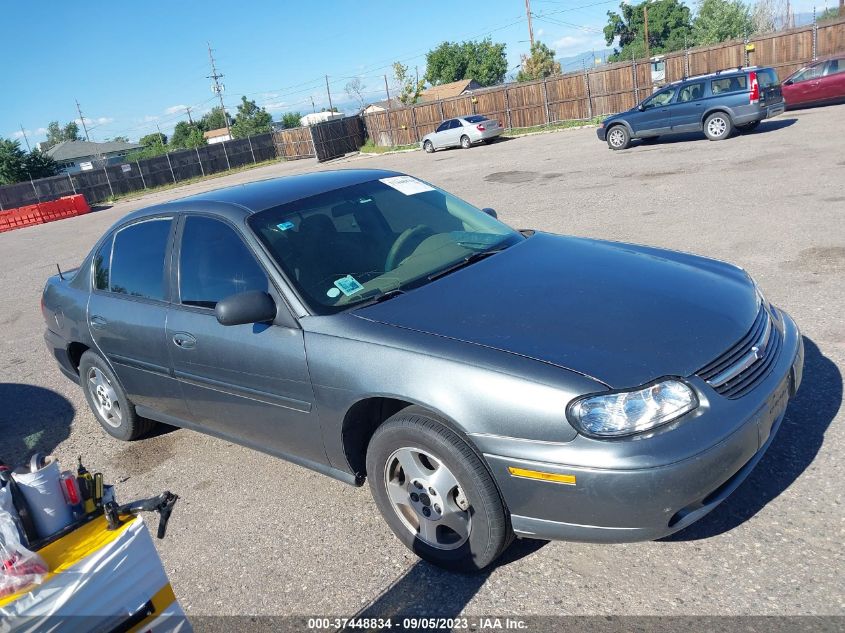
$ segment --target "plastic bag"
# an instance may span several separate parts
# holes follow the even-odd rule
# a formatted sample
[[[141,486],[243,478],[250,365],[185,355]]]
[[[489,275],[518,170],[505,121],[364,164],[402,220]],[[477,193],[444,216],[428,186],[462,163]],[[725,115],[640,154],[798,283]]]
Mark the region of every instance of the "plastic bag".
[[[0,511],[0,598],[18,591],[32,584],[40,584],[47,573],[48,569],[43,559],[37,554],[23,546],[17,526],[11,514],[6,511]]]

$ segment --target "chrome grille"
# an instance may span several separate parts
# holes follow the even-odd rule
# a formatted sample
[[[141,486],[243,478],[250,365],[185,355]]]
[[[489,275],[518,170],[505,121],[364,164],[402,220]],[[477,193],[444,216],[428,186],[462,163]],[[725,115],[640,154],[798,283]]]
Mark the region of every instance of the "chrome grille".
[[[782,338],[766,307],[762,307],[748,333],[731,348],[696,373],[722,395],[732,399],[741,397],[748,393],[767,376],[779,353],[782,345]]]

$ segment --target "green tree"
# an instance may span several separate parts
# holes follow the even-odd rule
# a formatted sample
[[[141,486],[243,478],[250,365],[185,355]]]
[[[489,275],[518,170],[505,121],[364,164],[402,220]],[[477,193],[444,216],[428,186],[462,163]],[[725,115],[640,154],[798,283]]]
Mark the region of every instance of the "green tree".
[[[47,125],[46,143],[48,148],[56,145],[64,141],[72,141],[81,140],[79,133],[79,127],[75,122],[71,121],[62,127],[58,121],[52,121]]]
[[[168,140],[167,136],[162,133],[156,132],[144,136],[140,138],[139,143],[145,147],[148,147],[154,145],[166,145]]]
[[[691,41],[691,11],[678,0],[656,0],[635,5],[624,3],[620,5],[621,14],[608,11],[608,23],[604,28],[604,34],[607,45],[611,45],[618,37],[618,45],[613,54],[608,57],[608,61],[630,60],[632,56],[641,57],[645,56],[644,33],[644,7],[648,4],[648,28],[649,51],[651,55],[682,49]]]
[[[48,156],[38,150],[27,152],[21,149],[19,141],[10,139],[0,138],[0,185],[12,184],[18,182],[27,181],[30,177],[34,179],[55,175],[58,171],[56,163]]]
[[[109,138],[105,139],[108,141],[129,143],[129,140],[127,136],[118,135],[120,136],[116,136]]]
[[[199,126],[202,131],[208,131],[218,129],[225,128],[228,120],[229,125],[231,126],[232,120],[228,113],[224,113],[223,109],[219,106],[217,106],[203,116],[199,122]]]
[[[507,70],[506,47],[504,43],[494,43],[488,38],[480,41],[444,42],[426,54],[426,81],[433,85],[438,85],[466,79],[473,79],[483,86],[489,86],[503,82]]]
[[[530,49],[530,55],[521,55],[521,67],[516,79],[518,81],[527,81],[541,79],[561,72],[561,64],[554,59],[554,51],[537,39]]]
[[[747,36],[753,32],[753,26],[750,9],[742,0],[700,0],[696,16],[692,24],[693,39],[696,45],[707,45]]]
[[[203,130],[198,123],[191,124],[185,121],[181,121],[176,124],[169,145],[172,149],[192,148],[206,144],[203,134]]]
[[[836,7],[829,7],[824,11],[817,17],[817,21],[831,20],[839,17],[839,9]]]
[[[237,109],[237,113],[231,128],[234,138],[243,138],[254,135],[269,132],[271,129],[272,117],[265,109],[258,106],[255,101],[251,101],[242,95],[242,100]]]
[[[408,75],[408,67],[398,62],[393,63],[394,78],[399,91],[398,98],[402,104],[409,105],[416,103],[423,89],[425,84],[424,80],[417,81]]]
[[[283,127],[287,129],[301,127],[301,119],[303,115],[299,112],[287,112],[282,116],[281,121]]]

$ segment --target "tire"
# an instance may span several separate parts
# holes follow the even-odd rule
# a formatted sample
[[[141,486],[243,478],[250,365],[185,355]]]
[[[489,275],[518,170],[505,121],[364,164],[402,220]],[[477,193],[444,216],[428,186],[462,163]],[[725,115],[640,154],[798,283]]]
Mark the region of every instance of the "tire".
[[[428,140],[423,143],[423,148],[426,153],[434,153],[435,149],[432,142]]]
[[[757,128],[762,121],[755,121],[750,123],[738,126],[737,125],[737,129],[742,133],[747,133],[751,132]]]
[[[710,115],[705,119],[704,126],[704,132],[708,139],[712,141],[724,140],[730,136],[733,130],[733,125],[729,115],[723,112],[719,111]]]
[[[468,136],[467,135],[463,135],[460,139],[460,144],[461,148],[465,149],[469,149],[470,148],[472,144]]]
[[[409,407],[394,415],[378,428],[370,442],[367,454],[367,471],[374,499],[383,517],[399,540],[422,559],[448,570],[469,573],[480,571],[495,561],[511,543],[514,537],[508,512],[495,483],[486,466],[470,446],[436,417],[420,407]]]
[[[613,150],[622,150],[627,149],[630,145],[631,139],[630,134],[624,125],[615,125],[607,130],[606,137],[608,147]]]
[[[80,382],[89,405],[95,417],[107,433],[120,440],[129,441],[140,438],[147,433],[155,426],[155,422],[137,416],[134,405],[128,398],[123,388],[107,364],[95,352],[87,351],[81,357],[79,366]]]

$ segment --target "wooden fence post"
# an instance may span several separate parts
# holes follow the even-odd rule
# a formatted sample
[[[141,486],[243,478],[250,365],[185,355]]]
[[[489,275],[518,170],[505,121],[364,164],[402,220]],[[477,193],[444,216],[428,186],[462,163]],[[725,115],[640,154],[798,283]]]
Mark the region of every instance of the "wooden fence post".
[[[551,123],[548,95],[546,79],[545,76],[542,81],[543,94],[546,123],[549,124]]]
[[[505,112],[507,129],[512,129],[511,113],[509,104],[508,91],[507,87],[505,87],[504,92]]]
[[[411,111],[412,122],[414,130],[414,136],[415,142],[419,142],[419,134],[416,116],[415,113],[416,107],[412,105]]]
[[[584,71],[584,78],[588,109],[588,119],[592,119],[593,115],[590,86],[589,81],[589,75],[587,69],[586,64],[584,60],[582,60],[582,63]]]

